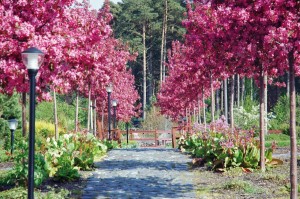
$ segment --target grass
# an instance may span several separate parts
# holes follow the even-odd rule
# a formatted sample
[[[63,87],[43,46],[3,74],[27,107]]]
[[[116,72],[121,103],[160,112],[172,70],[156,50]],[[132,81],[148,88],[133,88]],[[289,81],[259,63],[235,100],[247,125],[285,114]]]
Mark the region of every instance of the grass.
[[[265,145],[266,147],[270,147],[275,140],[277,146],[280,147],[285,147],[290,146],[290,136],[285,134],[270,134],[266,136],[265,139],[266,144]],[[300,139],[298,139],[297,142],[297,144],[300,144]]]
[[[65,189],[57,190],[52,189],[51,191],[47,192],[42,192],[38,190],[35,190],[35,198],[44,199],[54,199],[52,198],[59,199],[63,199],[68,198],[69,192],[69,191]],[[4,191],[0,192],[0,199],[2,198],[19,199],[26,199],[27,197],[27,189],[22,187],[17,187]]]
[[[262,175],[262,179],[265,180],[271,181],[271,182],[279,184],[286,184],[288,180],[288,176],[284,175],[285,174],[275,173],[263,173]]]
[[[257,193],[262,193],[263,191],[262,189],[255,186],[251,183],[252,182],[236,179],[235,179],[225,182],[222,188],[229,190],[240,191],[247,193],[252,193],[250,194]]]

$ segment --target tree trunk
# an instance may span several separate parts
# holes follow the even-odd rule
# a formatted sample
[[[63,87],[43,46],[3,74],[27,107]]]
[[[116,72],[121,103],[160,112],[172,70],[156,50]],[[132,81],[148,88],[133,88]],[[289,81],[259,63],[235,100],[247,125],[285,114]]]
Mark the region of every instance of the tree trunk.
[[[228,101],[227,86],[227,79],[225,79],[224,82],[224,100],[225,114],[226,121],[228,124]]]
[[[245,77],[243,77],[242,80],[241,85],[242,83],[241,87],[242,91],[241,89],[241,106],[244,106],[245,94]]]
[[[265,83],[264,92],[265,95],[264,100],[265,112],[264,116],[265,122],[265,130],[264,132],[266,136],[268,133],[268,124],[267,113],[268,115],[267,106],[267,97],[268,99],[267,94],[268,87],[267,78],[267,73],[264,77],[264,85]]]
[[[94,136],[96,136],[97,128],[97,115],[96,102],[96,98],[93,103],[94,117],[94,121],[93,119],[94,123],[93,125],[94,127],[93,132]]]
[[[205,104],[204,93],[204,89],[202,86],[202,96],[203,110],[203,118],[204,122],[203,120],[205,129],[206,131],[206,111]]]
[[[237,107],[240,107],[240,77],[238,73],[237,76]]]
[[[91,117],[90,117],[91,115],[90,111],[91,113],[91,89],[89,85],[89,90],[88,94],[89,92],[88,97],[88,114],[87,129],[88,133],[90,130],[90,125]]]
[[[224,115],[224,82],[223,80],[220,90],[221,93],[220,98],[220,107],[221,115]]]
[[[290,151],[291,149],[290,168],[290,182],[291,186],[290,197],[292,199],[296,199],[297,197],[298,190],[297,179],[297,149],[296,118],[296,101],[295,80],[295,75],[294,60],[295,60],[294,56],[294,52],[293,50],[288,54],[289,68],[289,73],[290,93],[290,140],[291,146]]]
[[[234,75],[232,75],[230,89],[230,96],[231,94],[230,99],[230,127],[232,132],[233,132],[234,124],[233,110],[234,104],[234,89],[235,79]]]
[[[194,107],[193,117],[194,117],[193,123],[196,123],[197,119],[196,118],[196,107]]]
[[[201,109],[200,104],[200,100],[198,97],[198,123],[201,124]]]
[[[253,78],[250,78],[250,97],[253,102],[254,97],[253,94],[254,93],[253,90]]]
[[[54,97],[53,95],[54,101],[54,117],[55,133],[55,138],[57,141],[59,136],[58,129],[58,125],[57,110],[57,104],[56,97],[56,93],[55,89],[53,89],[53,93]]]
[[[78,121],[79,107],[79,95],[77,90],[76,95],[76,103],[75,118],[75,132],[78,132],[78,128],[79,122]]]
[[[106,139],[106,133],[105,135],[106,132],[104,126],[104,109],[105,103],[103,100],[102,107],[101,122],[101,124],[102,132],[101,132],[103,139]]]
[[[94,125],[93,127],[94,123],[93,110],[94,109],[93,105],[93,101],[91,98],[90,103],[91,103],[90,110],[90,133],[93,133],[94,129]]]
[[[210,76],[211,91],[211,122],[214,122],[214,117],[215,107],[215,103],[214,90],[213,86],[212,73]]]
[[[287,95],[289,98],[290,94],[290,75],[288,71],[287,73]]]
[[[264,130],[265,132],[264,121],[265,121],[264,119],[265,113],[264,115],[265,110],[264,105],[265,107],[264,102],[265,94],[264,90],[265,84],[264,80],[265,80],[264,76],[264,72],[262,66],[261,67],[260,84],[260,163],[261,171],[264,172],[265,172],[265,137]]]
[[[163,73],[164,57],[164,50],[165,34],[165,24],[166,26],[165,19],[165,12],[163,18],[162,33],[161,49],[161,53],[160,68],[160,85],[162,85],[163,79]]]
[[[146,98],[147,92],[145,91],[147,91],[146,87],[147,85],[146,80],[147,82],[147,77],[146,79],[147,74],[146,71],[147,73],[146,56],[146,26],[144,22],[143,27],[143,118],[145,121],[146,117]]]
[[[216,96],[215,100],[216,106],[216,114],[219,115],[219,109],[220,111],[219,107],[219,103],[220,105],[219,100],[219,95],[220,91],[218,88],[215,93],[216,93],[215,97]]]
[[[23,92],[22,95],[22,134],[24,138],[26,135],[27,128],[26,121],[26,92]]]
[[[165,20],[164,33],[164,46],[163,53],[164,51],[163,58],[164,63],[165,63],[166,62],[167,50],[166,51],[167,45],[167,30],[168,14],[168,0],[165,0],[165,11],[164,15],[165,19],[163,20]],[[166,68],[165,64],[164,65],[163,63],[163,81],[165,81],[166,75]]]

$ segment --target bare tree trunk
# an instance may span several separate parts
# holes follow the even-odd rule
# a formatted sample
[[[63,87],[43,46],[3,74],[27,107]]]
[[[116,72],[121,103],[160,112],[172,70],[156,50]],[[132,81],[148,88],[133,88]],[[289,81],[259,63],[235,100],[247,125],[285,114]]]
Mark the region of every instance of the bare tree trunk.
[[[96,136],[97,128],[97,115],[96,102],[96,98],[93,103],[94,115],[94,127],[93,132],[94,136]]]
[[[186,107],[186,119],[187,125],[189,123],[188,110]]]
[[[167,50],[166,52],[167,46],[166,47],[167,41],[167,30],[168,14],[168,0],[165,0],[165,11],[164,15],[165,19],[164,17],[165,22],[164,31],[164,50],[163,48],[164,52],[163,57],[164,62],[166,62],[166,58]],[[166,67],[164,63],[163,65],[163,81],[165,81],[166,73]]]
[[[214,122],[214,117],[215,107],[215,103],[214,90],[213,85],[212,74],[210,74],[210,78],[211,90],[211,122]]]
[[[93,133],[94,131],[94,125],[93,127],[94,123],[93,110],[94,109],[93,105],[93,101],[91,98],[90,103],[91,103],[90,110],[90,133]]]
[[[240,107],[240,77],[238,73],[237,76],[237,107]]]
[[[242,83],[241,87],[242,91],[241,92],[241,106],[244,106],[245,94],[245,77],[243,77],[242,80],[241,85]]]
[[[267,82],[267,74],[265,74],[264,79],[264,85],[265,83],[264,92],[265,96],[264,98],[265,102],[264,100],[265,109],[265,113],[264,117],[265,121],[265,130],[264,132],[266,136],[268,133],[268,124],[267,113],[268,115],[267,106],[267,97],[268,99],[267,94],[268,85]]]
[[[287,73],[287,95],[289,98],[290,94],[290,75],[288,71]]]
[[[90,126],[91,116],[90,118],[91,112],[90,114],[91,110],[91,89],[89,85],[88,103],[88,114],[87,129],[88,133],[90,130]]]
[[[220,101],[220,105],[221,115],[224,115],[224,82],[223,80],[220,90],[221,90]]]
[[[260,85],[260,163],[261,171],[264,172],[265,172],[265,138],[264,129],[265,131],[264,122],[265,110],[264,106],[265,106],[264,102],[265,94],[264,90],[265,84],[264,72],[262,66],[261,67]]]
[[[291,186],[290,197],[292,199],[297,199],[298,190],[297,179],[297,144],[296,123],[296,101],[295,80],[295,75],[294,60],[295,60],[294,56],[294,52],[293,50],[288,54],[289,68],[289,73],[290,93],[290,139],[291,147],[290,172],[290,182]]]
[[[200,104],[200,100],[198,97],[198,123],[201,124],[201,109]]]
[[[166,26],[165,17],[165,12],[163,18],[162,34],[161,49],[161,53],[160,68],[160,85],[162,84],[163,80],[163,73],[164,57],[164,51],[165,35],[165,24]]]
[[[146,83],[147,81],[147,77],[146,79],[147,73],[146,56],[146,26],[144,22],[143,27],[143,118],[145,121],[146,117],[146,99],[147,91],[146,93],[147,89],[146,90],[147,83]]]
[[[253,78],[250,78],[250,97],[253,102],[254,97],[253,94],[254,93],[253,90]]]
[[[23,92],[22,95],[22,134],[24,138],[26,135],[27,126],[26,125],[26,92]]]
[[[103,139],[107,138],[105,137],[107,136],[103,134],[106,132],[104,126],[104,109],[105,103],[103,100],[102,107],[102,114],[100,115],[102,115],[101,119],[101,123],[102,133],[101,131]]]
[[[216,93],[215,96],[216,96],[215,100],[216,106],[216,114],[219,115],[219,109],[220,111],[219,107],[219,103],[220,105],[219,100],[219,95],[220,91],[218,88],[215,93]]]
[[[193,123],[196,123],[196,107],[194,107],[193,110]]]
[[[54,101],[54,117],[55,133],[55,138],[57,141],[59,136],[58,131],[58,125],[57,110],[57,104],[56,97],[56,93],[55,89],[53,89],[53,93],[54,97],[53,95]]]
[[[75,132],[78,132],[78,128],[79,122],[78,121],[79,107],[79,95],[77,90],[76,93],[76,103],[75,118]]]
[[[227,89],[227,79],[225,79],[224,82],[224,100],[225,114],[226,121],[228,124],[228,96],[227,92],[228,94]]]
[[[230,99],[230,125],[231,131],[233,131],[234,125],[233,109],[234,105],[234,89],[235,79],[234,75],[232,75],[230,87],[230,96],[231,94]]]
[[[204,121],[203,120],[205,128],[206,131],[206,111],[205,104],[204,93],[204,89],[202,86],[202,96],[203,110],[203,119]]]

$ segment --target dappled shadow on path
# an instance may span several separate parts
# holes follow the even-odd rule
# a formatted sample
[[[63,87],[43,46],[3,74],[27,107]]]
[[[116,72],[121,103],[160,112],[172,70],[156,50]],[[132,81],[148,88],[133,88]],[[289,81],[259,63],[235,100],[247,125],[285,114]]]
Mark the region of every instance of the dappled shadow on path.
[[[142,199],[151,198],[194,198],[191,194],[193,190],[193,186],[190,184],[172,183],[172,180],[164,179],[156,177],[137,178],[119,177],[112,178],[101,178],[96,180],[97,185],[92,187],[87,187],[83,198],[106,198],[104,197],[113,198],[144,198]]]
[[[93,176],[88,181],[88,185],[85,190],[82,199],[92,198],[163,198],[194,198],[193,186],[191,177],[192,175],[188,170],[188,166],[189,158],[181,154],[177,153],[172,149],[152,149],[147,148],[143,149],[122,149],[110,151],[107,158],[100,162],[95,163],[97,168]]]
[[[94,165],[98,168],[102,170],[111,170],[109,171],[116,170],[128,170],[145,169],[166,170],[171,171],[169,170],[180,171],[184,171],[188,170],[188,167],[186,161],[185,163],[181,163],[169,161],[147,161],[147,159],[145,156],[145,160],[107,160],[102,162],[98,162]]]

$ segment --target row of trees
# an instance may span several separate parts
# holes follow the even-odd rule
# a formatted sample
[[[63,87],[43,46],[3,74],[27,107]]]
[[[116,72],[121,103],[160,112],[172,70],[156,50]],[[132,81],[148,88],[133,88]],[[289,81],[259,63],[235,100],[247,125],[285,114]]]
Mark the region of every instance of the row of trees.
[[[265,170],[264,122],[265,108],[265,89],[268,83],[281,84],[274,80],[289,71],[289,87],[291,112],[290,117],[291,152],[291,198],[297,198],[297,165],[296,150],[297,152],[295,125],[295,75],[299,75],[300,65],[300,25],[299,21],[300,15],[300,2],[296,0],[239,1],[215,0],[207,1],[195,0],[192,5],[188,4],[188,18],[183,22],[186,32],[184,43],[174,42],[169,57],[168,65],[170,72],[165,84],[163,84],[159,95],[159,103],[163,113],[174,118],[185,114],[187,108],[192,109],[197,106],[199,111],[205,108],[204,99],[211,97],[211,117],[214,122],[215,92],[220,86],[223,81],[224,92],[227,92],[227,80],[231,79],[233,83],[235,75],[254,79],[260,89],[260,136],[261,146],[260,163],[261,169]],[[230,110],[233,111],[233,97],[231,97]],[[233,116],[231,112],[231,127],[234,126]],[[231,95],[233,95],[233,86],[231,88]]]
[[[166,72],[165,64],[167,51],[171,46],[172,40],[182,40],[182,37],[185,31],[181,24],[182,20],[184,19],[185,3],[183,0],[164,0],[160,1],[154,0],[124,0],[117,4],[111,3],[111,10],[114,17],[112,25],[116,37],[119,38],[128,43],[130,50],[139,53],[136,62],[131,62],[129,65],[133,72],[136,78],[136,85],[141,96],[142,96],[143,110],[143,117],[145,120],[147,105],[151,105],[151,97],[157,93],[160,83],[165,80]]]
[[[128,47],[118,40],[113,37],[112,29],[109,24],[112,19],[110,12],[109,2],[107,1],[102,9],[98,11],[92,9],[87,1],[79,2],[72,0],[45,1],[41,0],[12,2],[9,0],[0,1],[0,92],[10,95],[16,92],[23,94],[23,134],[26,134],[25,112],[26,100],[26,96],[29,86],[27,71],[21,60],[21,52],[27,48],[33,46],[38,47],[46,54],[44,63],[40,69],[37,79],[37,91],[39,100],[51,100],[50,90],[53,92],[55,102],[56,92],[64,94],[71,93],[89,98],[89,109],[96,106],[96,113],[107,112],[107,94],[104,86],[112,82],[115,87],[111,97],[118,100],[118,119],[128,121],[131,117],[136,115],[136,102],[139,98],[134,86],[134,77],[126,67],[127,62],[135,59],[136,55],[129,52]],[[78,118],[75,122],[77,128],[78,122]],[[57,118],[55,122],[57,125]]]

